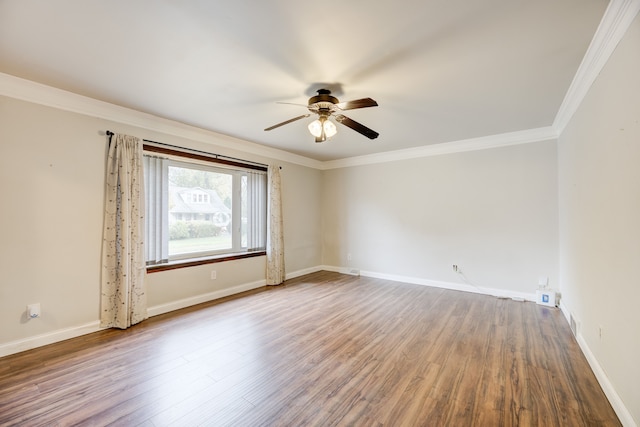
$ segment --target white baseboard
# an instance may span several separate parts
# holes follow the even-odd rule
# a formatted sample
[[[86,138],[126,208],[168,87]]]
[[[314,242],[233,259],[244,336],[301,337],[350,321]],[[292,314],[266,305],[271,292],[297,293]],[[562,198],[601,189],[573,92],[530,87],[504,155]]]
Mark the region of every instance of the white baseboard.
[[[147,311],[150,317],[166,313],[184,308],[203,303],[255,289],[266,286],[265,279],[228,288],[179,300],[164,304],[149,307]]]
[[[86,324],[54,331],[48,333],[0,344],[0,357],[2,357],[54,343],[77,337],[99,331],[105,329],[100,327],[100,322],[98,320]],[[255,282],[244,284],[229,288],[205,294],[151,307],[148,308],[148,315],[151,317],[172,311],[232,295],[265,286],[265,280],[261,280]]]
[[[608,377],[584,338],[578,329],[576,337],[577,342],[595,375],[597,380],[619,419],[623,426],[628,427],[638,427],[638,425],[611,383]],[[570,323],[571,313],[568,307],[560,300],[560,308],[568,323]]]
[[[100,321],[96,321],[74,327],[66,328],[35,336],[9,342],[4,344],[0,344],[0,357],[2,357],[39,347],[96,332],[103,329],[100,326]]]
[[[285,278],[285,280],[287,280],[299,277],[304,275],[313,273],[318,272],[324,270],[323,266],[315,266],[308,268],[304,269],[293,272],[286,273]]]
[[[346,267],[326,266],[322,266],[323,271],[324,270],[342,273],[382,279],[398,282],[407,283],[440,288],[474,293],[494,296],[502,298],[516,298],[523,299],[527,301],[536,301],[536,295],[533,293],[525,293],[516,291],[501,289],[479,287],[462,283],[439,281],[408,276],[402,276],[377,272],[361,270]]]
[[[200,295],[148,308],[148,313],[150,317],[207,302],[232,295],[266,286],[266,280],[260,280],[254,282],[240,285],[205,294]],[[323,270],[321,266],[317,266],[300,270],[294,272],[286,273],[285,278],[286,280]]]
[[[387,274],[375,272],[359,270],[360,276],[384,279],[399,282],[429,286],[441,288],[489,295],[508,298],[522,298],[528,301],[536,301],[536,295],[533,293],[525,293],[509,290],[489,288],[481,288],[470,285],[451,282],[437,281],[412,277]],[[638,427],[632,416],[615,390],[604,371],[591,351],[588,345],[580,333],[577,336],[577,341],[599,383],[621,422],[626,427]],[[346,274],[350,274],[351,269],[349,268],[330,266],[323,266],[322,269]],[[570,320],[570,313],[568,309],[561,299],[559,306],[568,323]]]
[[[559,307],[565,318],[570,325],[570,312],[564,303],[562,299],[563,298],[560,298]]]
[[[353,275],[357,276],[361,275],[361,271],[357,269],[348,267],[339,267],[335,266],[323,265],[324,266],[320,266],[320,270],[335,272],[343,274]]]
[[[525,293],[516,291],[501,289],[479,287],[463,283],[440,281],[404,276],[392,275],[366,271],[361,271],[362,276],[378,278],[395,281],[415,284],[440,288],[451,290],[461,291],[498,297],[503,298],[520,298],[529,301],[536,301],[536,294]]]
[[[592,352],[581,334],[578,334],[577,341],[598,381],[623,426],[628,427],[638,427],[632,416],[615,390],[603,369]]]
[[[100,322],[98,320],[84,325],[62,329],[39,335],[5,343],[0,345],[0,357],[6,356],[50,344],[92,333],[104,329],[99,326]],[[163,304],[154,306],[148,308],[148,315],[151,317],[221,298],[262,287],[266,285],[265,279],[236,286]],[[288,273],[286,275],[286,279],[289,279],[323,270],[322,265]]]

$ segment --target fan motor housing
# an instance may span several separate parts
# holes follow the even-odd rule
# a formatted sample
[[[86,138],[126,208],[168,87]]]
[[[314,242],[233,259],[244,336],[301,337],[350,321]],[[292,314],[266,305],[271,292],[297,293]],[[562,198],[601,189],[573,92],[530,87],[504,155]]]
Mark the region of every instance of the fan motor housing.
[[[310,107],[315,104],[324,103],[330,104],[327,107],[332,104],[336,104],[340,101],[336,97],[332,96],[330,91],[326,89],[321,89],[317,91],[318,95],[310,98],[308,103]],[[324,105],[319,105],[320,108],[324,107]]]

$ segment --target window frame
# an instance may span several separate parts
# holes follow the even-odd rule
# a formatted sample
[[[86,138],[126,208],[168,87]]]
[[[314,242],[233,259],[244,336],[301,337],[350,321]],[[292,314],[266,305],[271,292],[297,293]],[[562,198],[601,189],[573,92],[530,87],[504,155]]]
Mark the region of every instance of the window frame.
[[[257,170],[267,172],[267,166],[222,158],[216,155],[208,155],[202,152],[193,152],[173,149],[160,146],[145,141],[143,145],[143,152],[148,153],[152,153],[163,154],[175,159],[178,162],[183,162],[188,163],[189,159],[210,164],[214,168],[224,165],[233,168]],[[208,264],[228,261],[248,258],[266,255],[266,249],[225,253],[217,253],[208,255],[193,257],[187,257],[176,259],[171,259],[166,262],[146,266],[147,273],[163,271]],[[193,161],[193,165],[197,167],[198,163]],[[234,179],[236,179],[236,173],[232,173]],[[235,205],[232,210],[236,208]]]

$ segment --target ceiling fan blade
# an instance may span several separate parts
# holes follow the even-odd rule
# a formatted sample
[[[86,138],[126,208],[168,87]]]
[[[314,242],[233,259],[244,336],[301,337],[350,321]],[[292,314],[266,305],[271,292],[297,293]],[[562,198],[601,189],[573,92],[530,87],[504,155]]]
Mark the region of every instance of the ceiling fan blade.
[[[271,130],[290,123],[296,121],[310,116],[310,114],[306,114],[288,120],[277,124],[270,127],[264,129],[265,131],[269,131]]]
[[[378,106],[377,102],[369,97],[361,99],[334,104],[340,109],[343,110],[349,110],[353,109],[371,107]]]
[[[340,123],[371,139],[378,138],[379,134],[371,129],[343,115],[339,114],[335,115],[335,119]]]

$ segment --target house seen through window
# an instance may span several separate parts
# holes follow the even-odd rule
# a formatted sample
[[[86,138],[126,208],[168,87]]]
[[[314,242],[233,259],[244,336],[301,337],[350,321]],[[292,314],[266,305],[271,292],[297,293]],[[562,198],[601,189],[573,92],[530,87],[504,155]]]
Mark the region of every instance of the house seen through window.
[[[162,157],[149,153],[144,156],[145,182],[147,250],[147,264],[152,265],[187,259],[192,259],[260,250],[264,250],[266,237],[266,171],[222,166],[213,162],[209,163]]]

